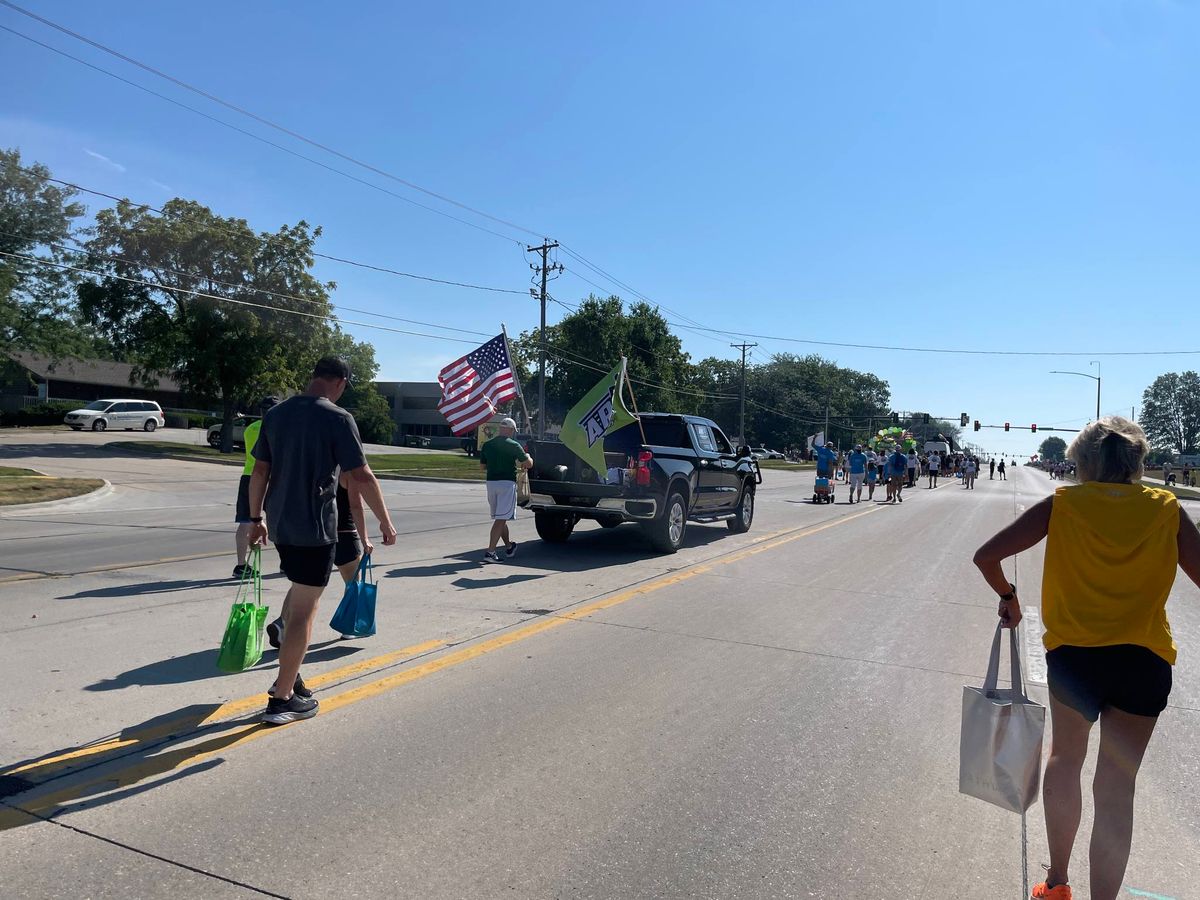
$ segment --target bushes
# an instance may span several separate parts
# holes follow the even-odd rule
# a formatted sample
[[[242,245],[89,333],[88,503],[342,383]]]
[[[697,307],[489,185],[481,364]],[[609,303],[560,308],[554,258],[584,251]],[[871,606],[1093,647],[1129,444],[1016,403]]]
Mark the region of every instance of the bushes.
[[[67,412],[84,405],[82,401],[64,401],[62,402],[49,402],[23,408],[19,410],[9,410],[0,412],[0,426],[10,426],[61,425]]]

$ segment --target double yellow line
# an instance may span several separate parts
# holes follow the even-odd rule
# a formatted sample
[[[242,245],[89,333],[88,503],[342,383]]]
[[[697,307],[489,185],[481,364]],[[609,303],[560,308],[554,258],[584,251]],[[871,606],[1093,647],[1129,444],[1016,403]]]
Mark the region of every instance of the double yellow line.
[[[102,742],[57,754],[0,772],[36,782],[24,795],[27,799],[0,811],[0,831],[36,821],[36,816],[60,811],[64,804],[101,792],[138,783],[144,779],[200,763],[224,751],[253,741],[277,730],[257,722],[233,725],[221,735],[119,765],[122,758],[135,756],[138,748],[158,741],[191,740],[221,722],[243,716],[262,708],[261,694],[221,704],[199,718],[182,716]],[[735,563],[879,511],[879,505],[820,524],[767,536],[751,546],[536,621],[400,671],[321,699],[321,710],[326,713],[380,695],[433,674],[632,600],[705,574],[717,566]],[[335,669],[307,680],[309,687],[320,688],[451,646],[445,641],[431,640]],[[49,782],[67,779],[80,768],[96,768],[97,776],[51,790]],[[108,753],[112,759],[94,759]]]

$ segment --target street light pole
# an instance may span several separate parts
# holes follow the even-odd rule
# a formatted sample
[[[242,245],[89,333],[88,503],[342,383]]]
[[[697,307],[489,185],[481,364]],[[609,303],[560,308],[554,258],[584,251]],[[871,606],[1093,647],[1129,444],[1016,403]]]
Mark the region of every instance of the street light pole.
[[[1100,418],[1101,401],[1100,403],[1101,379],[1099,375],[1069,371],[1051,370],[1050,374],[1066,374],[1089,378],[1097,382],[1096,420]],[[1099,362],[1094,362],[1097,366],[1099,366]]]

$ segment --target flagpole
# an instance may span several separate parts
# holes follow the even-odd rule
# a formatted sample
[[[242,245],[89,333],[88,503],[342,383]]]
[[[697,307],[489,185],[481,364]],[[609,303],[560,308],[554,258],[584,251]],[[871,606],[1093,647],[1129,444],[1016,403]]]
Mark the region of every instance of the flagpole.
[[[515,377],[514,381],[524,414],[526,429],[531,431],[532,427],[530,418],[519,377]],[[502,332],[505,342],[506,350],[511,362],[513,357],[507,333],[506,325],[502,322]]]
[[[622,368],[621,379],[629,390],[634,410],[634,415],[638,422],[644,445],[648,443],[641,420],[632,386],[627,374],[627,364],[626,357],[622,356],[621,360]],[[620,391],[620,385],[618,385],[618,395]]]

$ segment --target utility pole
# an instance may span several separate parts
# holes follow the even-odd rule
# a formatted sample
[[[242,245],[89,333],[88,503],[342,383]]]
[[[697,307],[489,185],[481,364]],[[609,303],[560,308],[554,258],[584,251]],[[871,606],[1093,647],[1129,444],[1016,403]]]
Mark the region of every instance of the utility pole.
[[[742,354],[741,379],[740,402],[740,432],[739,439],[742,444],[747,444],[745,429],[746,376],[746,354],[750,349],[758,346],[758,343],[744,343],[742,344],[730,344],[731,348],[741,350]]]
[[[548,265],[547,255],[550,250],[559,248],[558,242],[543,241],[543,245],[536,247],[527,246],[527,251],[541,253],[541,266],[529,265],[541,277],[540,300],[540,320],[537,436],[539,440],[544,439],[545,431],[545,411],[546,407],[545,394],[546,332],[547,285],[548,275],[551,270],[563,271],[563,267],[557,263]]]

